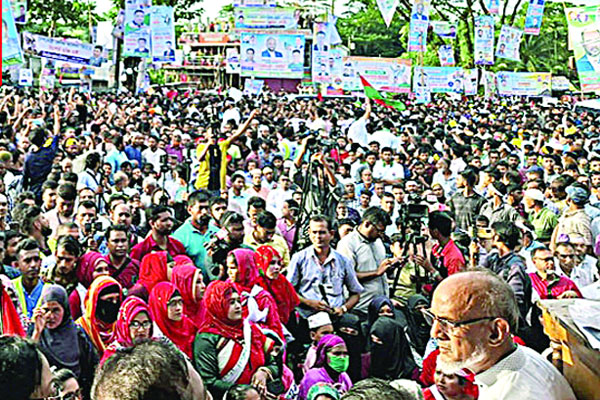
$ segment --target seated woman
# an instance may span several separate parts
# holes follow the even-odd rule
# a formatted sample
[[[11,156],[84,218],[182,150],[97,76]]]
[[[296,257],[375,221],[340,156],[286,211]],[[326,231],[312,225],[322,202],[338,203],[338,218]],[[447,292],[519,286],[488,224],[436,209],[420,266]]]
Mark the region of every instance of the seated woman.
[[[105,276],[100,276],[93,281],[87,293],[84,301],[85,309],[84,315],[75,322],[82,327],[87,334],[99,355],[101,357],[105,350],[107,345],[111,343],[113,334],[114,327],[122,300],[122,289],[119,283],[111,277]]]
[[[75,320],[82,316],[85,310],[83,302],[88,289],[93,281],[99,276],[105,275],[109,276],[109,266],[108,262],[104,256],[97,252],[87,252],[80,258],[76,273],[77,278],[79,282],[73,291],[69,294],[69,304],[72,317]]]
[[[149,304],[151,315],[155,325],[154,327],[155,335],[159,337],[163,336],[167,338],[180,350],[189,357],[192,358],[192,345],[198,329],[188,317],[184,315],[183,299],[175,286],[169,282],[161,282],[154,287],[150,295]]]
[[[342,394],[349,390],[353,385],[351,380],[346,371],[349,365],[349,359],[348,350],[342,338],[336,335],[324,335],[319,342],[317,349],[317,360],[314,366],[305,375],[300,384],[298,400],[306,400],[309,389],[316,384],[321,383],[331,384]]]
[[[128,294],[137,296],[146,301],[154,287],[161,282],[170,281],[172,276],[172,270],[177,260],[181,262],[186,259],[192,261],[186,256],[177,256],[174,258],[165,251],[160,251],[145,255],[141,261],[138,281],[130,290]]]
[[[151,314],[148,305],[141,299],[135,296],[129,296],[121,305],[115,326],[113,341],[106,349],[101,360],[101,365],[119,349],[133,346],[135,343],[152,337],[152,325]]]
[[[299,303],[299,298],[293,286],[281,272],[282,267],[281,262],[281,257],[277,251],[271,246],[265,245],[258,248],[255,254],[255,258],[259,271],[259,276],[257,283],[271,294],[276,303],[281,323],[287,324],[291,314]]]
[[[273,342],[267,338],[256,325],[249,320],[243,320],[240,296],[234,284],[230,282],[215,281],[208,286],[203,300],[206,308],[205,320],[194,342],[194,366],[201,376],[208,389],[216,400],[221,399],[226,392],[236,384],[250,384],[264,391],[268,381],[280,377],[280,372],[276,365],[276,360],[272,358],[271,353]]]
[[[371,327],[368,338],[368,346],[370,357],[370,361],[369,376],[386,380],[405,379],[412,379],[418,377],[418,369],[413,357],[408,340],[402,326],[395,319],[385,316],[377,319]]]
[[[201,327],[204,313],[204,308],[202,300],[206,288],[203,281],[201,270],[191,263],[177,263],[173,269],[172,278],[173,283],[180,293],[184,303],[184,313],[197,327]]]
[[[253,322],[257,323],[259,327],[268,329],[274,331],[283,339],[283,329],[278,311],[278,307],[271,294],[262,288],[258,283],[259,277],[259,273],[252,250],[239,248],[230,252],[227,258],[227,273],[229,277],[228,281],[233,283],[241,297],[244,318],[248,318]]]
[[[33,341],[37,342],[40,349],[46,357],[51,367],[61,369],[65,368],[71,371],[78,379],[83,389],[84,394],[88,395],[93,381],[95,368],[98,363],[98,357],[88,337],[82,328],[74,323],[70,315],[66,291],[62,286],[50,284],[45,286],[43,290],[40,306],[35,309],[33,316],[34,324],[30,325],[29,333]]]

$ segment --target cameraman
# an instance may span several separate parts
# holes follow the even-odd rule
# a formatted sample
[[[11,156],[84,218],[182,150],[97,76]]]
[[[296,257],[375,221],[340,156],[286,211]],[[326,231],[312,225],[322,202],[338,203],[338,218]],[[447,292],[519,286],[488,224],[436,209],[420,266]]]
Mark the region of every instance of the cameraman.
[[[414,255],[415,263],[428,271],[436,281],[440,281],[449,275],[459,272],[465,269],[466,263],[465,259],[461,251],[450,237],[452,229],[453,221],[451,217],[446,213],[441,211],[434,211],[429,214],[428,227],[431,238],[437,242],[433,247],[431,251],[431,257],[428,259],[421,255]]]
[[[381,238],[390,222],[389,215],[379,207],[371,207],[364,212],[360,225],[357,229],[342,238],[338,244],[337,251],[349,259],[352,263],[359,281],[364,288],[359,301],[355,308],[355,312],[363,316],[367,315],[369,305],[374,298],[381,295],[389,297],[389,287],[386,272],[397,260],[393,258],[386,258],[386,252],[384,244]]]
[[[83,247],[89,250],[96,251],[98,250],[98,243],[95,239],[94,235],[102,230],[102,224],[97,221],[97,217],[98,209],[95,203],[91,201],[83,201],[78,205],[75,221],[79,227],[83,237],[82,244]]]
[[[209,279],[211,281],[224,278],[226,269],[226,258],[230,251],[239,248],[251,248],[243,244],[244,235],[243,216],[235,212],[227,211],[224,214],[220,222],[223,229],[216,234],[205,246],[207,251],[206,268]]]

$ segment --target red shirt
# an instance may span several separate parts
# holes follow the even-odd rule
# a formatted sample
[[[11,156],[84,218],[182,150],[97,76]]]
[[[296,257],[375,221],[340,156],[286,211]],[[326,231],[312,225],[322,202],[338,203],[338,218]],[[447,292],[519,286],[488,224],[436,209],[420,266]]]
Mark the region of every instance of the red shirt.
[[[463,254],[451,238],[440,252],[440,245],[438,244],[434,245],[432,249],[432,255],[437,259],[442,258],[443,263],[443,267],[445,267],[449,275],[462,271],[465,267],[465,260]]]
[[[151,253],[155,251],[162,251],[166,250],[158,246],[151,233],[146,237],[146,239],[136,245],[131,251],[130,258],[139,262],[141,262],[142,258],[147,254]],[[171,237],[168,238],[167,250],[168,254],[173,257],[177,255],[186,255],[185,248],[182,243],[175,239]]]
[[[555,299],[565,292],[571,290],[577,293],[579,298],[584,298],[574,282],[565,276],[560,276],[553,275],[553,279],[549,281],[548,280],[544,280],[536,273],[529,273],[532,283],[532,285],[540,297],[540,299]]]

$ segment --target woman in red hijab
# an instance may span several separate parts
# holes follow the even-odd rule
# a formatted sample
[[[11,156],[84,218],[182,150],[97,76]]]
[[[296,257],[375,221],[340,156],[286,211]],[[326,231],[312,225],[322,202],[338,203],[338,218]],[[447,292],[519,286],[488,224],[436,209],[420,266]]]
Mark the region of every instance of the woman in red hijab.
[[[274,343],[264,335],[254,323],[247,319],[242,319],[242,307],[240,301],[240,295],[232,282],[214,281],[207,287],[204,299],[206,310],[205,320],[194,342],[194,366],[201,376],[208,389],[215,398],[220,399],[233,386],[237,384],[251,384],[260,390],[264,390],[268,381],[278,377],[280,372],[275,359],[270,354]]]
[[[201,270],[191,263],[186,262],[182,264],[176,262],[172,275],[172,281],[180,293],[184,303],[184,314],[199,328],[202,324],[204,309],[202,300],[205,290],[205,286],[202,277]]]
[[[109,275],[109,265],[107,259],[101,254],[97,252],[86,252],[80,259],[76,271],[76,275],[79,283],[75,289],[69,294],[69,306],[73,320],[75,320],[82,316],[85,310],[82,306],[86,291],[94,280],[96,278],[103,275]]]
[[[121,305],[115,326],[112,343],[106,348],[100,363],[102,364],[119,349],[133,346],[137,342],[141,340],[152,338],[152,322],[150,310],[147,304],[141,299],[135,296],[129,296]]]
[[[277,304],[279,316],[283,324],[287,324],[292,312],[299,303],[299,299],[294,288],[284,275],[281,274],[281,258],[278,252],[271,246],[266,245],[258,248],[255,254],[256,263],[259,269],[259,276],[257,283],[271,294]]]
[[[10,296],[7,290],[5,290],[3,279],[0,277],[0,335],[15,335],[25,337],[25,332],[22,325],[20,317]]]
[[[143,299],[147,300],[150,293],[154,287],[159,283],[171,280],[172,270],[176,262],[182,263],[187,260],[192,263],[191,259],[184,255],[179,255],[174,258],[169,255],[166,251],[160,251],[145,255],[141,261],[138,281],[129,291],[129,295],[134,295]]]
[[[111,342],[113,334],[114,327],[122,300],[122,289],[120,284],[112,278],[107,276],[100,276],[93,281],[87,293],[84,301],[85,309],[84,315],[75,322],[81,325],[91,340],[99,355],[102,356],[107,346]]]
[[[183,314],[183,300],[177,288],[171,282],[162,282],[154,286],[150,295],[149,304],[152,318],[160,333],[161,333],[170,340],[185,354],[191,358],[192,356],[192,344],[198,329],[188,317]]]
[[[262,288],[259,284],[259,271],[256,264],[254,252],[252,250],[239,248],[230,252],[227,258],[227,273],[229,277],[228,281],[233,283],[241,297],[244,318],[248,318],[253,322],[257,323],[263,329],[268,329],[275,332],[284,341],[283,329],[279,315],[277,304],[270,293]]]

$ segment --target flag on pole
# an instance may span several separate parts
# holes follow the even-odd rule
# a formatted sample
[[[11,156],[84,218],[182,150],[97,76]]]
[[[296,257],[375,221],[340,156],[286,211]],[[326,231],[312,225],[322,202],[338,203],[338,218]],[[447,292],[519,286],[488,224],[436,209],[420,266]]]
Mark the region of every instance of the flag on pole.
[[[405,104],[401,101],[385,97],[376,89],[361,75],[359,75],[361,82],[363,86],[366,97],[372,100],[376,103],[386,107],[395,109],[399,111],[404,111],[406,108]]]

